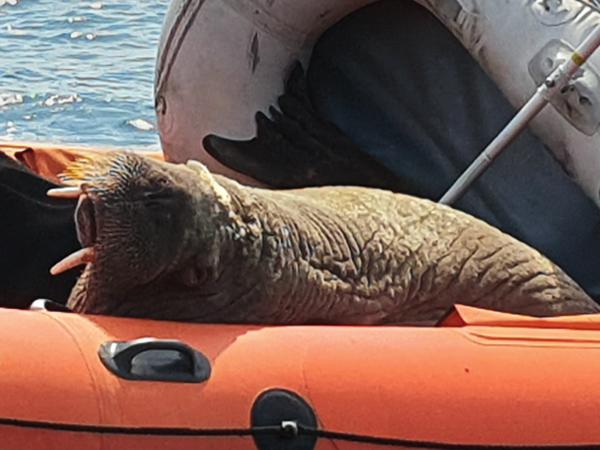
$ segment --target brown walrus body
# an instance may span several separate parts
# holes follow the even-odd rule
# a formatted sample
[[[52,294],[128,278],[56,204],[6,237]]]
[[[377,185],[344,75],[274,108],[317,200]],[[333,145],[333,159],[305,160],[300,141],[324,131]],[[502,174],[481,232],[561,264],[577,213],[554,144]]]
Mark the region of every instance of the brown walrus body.
[[[435,322],[456,302],[498,310],[540,316],[599,312],[598,306],[564,272],[538,252],[467,214],[421,199],[380,190],[354,187],[331,187],[276,191],[244,187],[229,179],[211,174],[199,162],[177,165],[155,162],[133,154],[112,154],[103,161],[80,162],[66,174],[75,182],[84,182],[76,216],[80,241],[86,249],[79,262],[89,262],[71,295],[68,305],[78,312],[200,322],[389,324]]]

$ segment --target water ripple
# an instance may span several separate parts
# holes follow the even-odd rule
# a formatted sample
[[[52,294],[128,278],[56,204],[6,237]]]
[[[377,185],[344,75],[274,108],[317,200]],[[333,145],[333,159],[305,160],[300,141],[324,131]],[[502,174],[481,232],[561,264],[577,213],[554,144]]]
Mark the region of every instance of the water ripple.
[[[162,21],[170,0],[154,0],[150,2],[135,0],[116,0],[77,2],[70,0],[39,0],[28,2],[13,0],[0,0],[0,55],[10,54],[10,58],[3,58],[0,67],[0,139],[28,140],[137,148],[158,146],[153,105],[153,87],[154,63]]]

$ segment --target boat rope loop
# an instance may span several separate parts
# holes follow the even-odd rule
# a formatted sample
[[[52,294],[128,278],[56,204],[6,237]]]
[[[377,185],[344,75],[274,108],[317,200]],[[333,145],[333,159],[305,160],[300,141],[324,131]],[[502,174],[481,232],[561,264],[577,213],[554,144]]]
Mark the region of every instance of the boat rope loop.
[[[473,450],[568,450],[577,449],[600,450],[600,444],[566,444],[554,445],[550,444],[534,445],[473,444],[421,441],[365,435],[325,430],[311,427],[307,427],[295,421],[282,421],[280,425],[262,426],[257,426],[246,428],[215,428],[211,429],[191,428],[137,427],[127,427],[35,421],[7,418],[0,418],[0,426],[11,426],[67,432],[108,434],[173,437],[214,437],[275,436],[285,440],[290,440],[304,436],[341,441],[393,447],[437,449],[444,450],[456,450],[460,449]]]

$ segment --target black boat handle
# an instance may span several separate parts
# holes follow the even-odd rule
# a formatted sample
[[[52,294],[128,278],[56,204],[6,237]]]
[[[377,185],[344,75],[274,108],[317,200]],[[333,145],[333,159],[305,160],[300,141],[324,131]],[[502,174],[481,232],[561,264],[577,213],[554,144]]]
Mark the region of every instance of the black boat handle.
[[[48,299],[41,299],[41,298],[33,301],[29,307],[30,310],[42,311],[61,312],[65,312],[72,313],[73,311],[65,305]]]
[[[103,364],[112,372],[119,377],[130,380],[182,382],[193,383],[199,383],[207,380],[210,376],[211,366],[209,361],[205,355],[181,341],[171,339],[142,338],[129,341],[108,341],[100,345],[98,354]]]

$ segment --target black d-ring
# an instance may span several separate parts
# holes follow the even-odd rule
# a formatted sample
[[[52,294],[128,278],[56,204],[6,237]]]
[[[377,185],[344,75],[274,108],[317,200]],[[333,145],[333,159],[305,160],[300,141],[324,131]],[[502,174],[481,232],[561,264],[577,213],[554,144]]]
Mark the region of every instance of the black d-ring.
[[[99,349],[98,354],[103,364],[112,372],[119,377],[130,380],[160,381],[198,383],[205,381],[211,376],[211,365],[205,355],[179,340],[171,340],[151,338],[141,338],[130,341],[109,341],[102,344]]]

